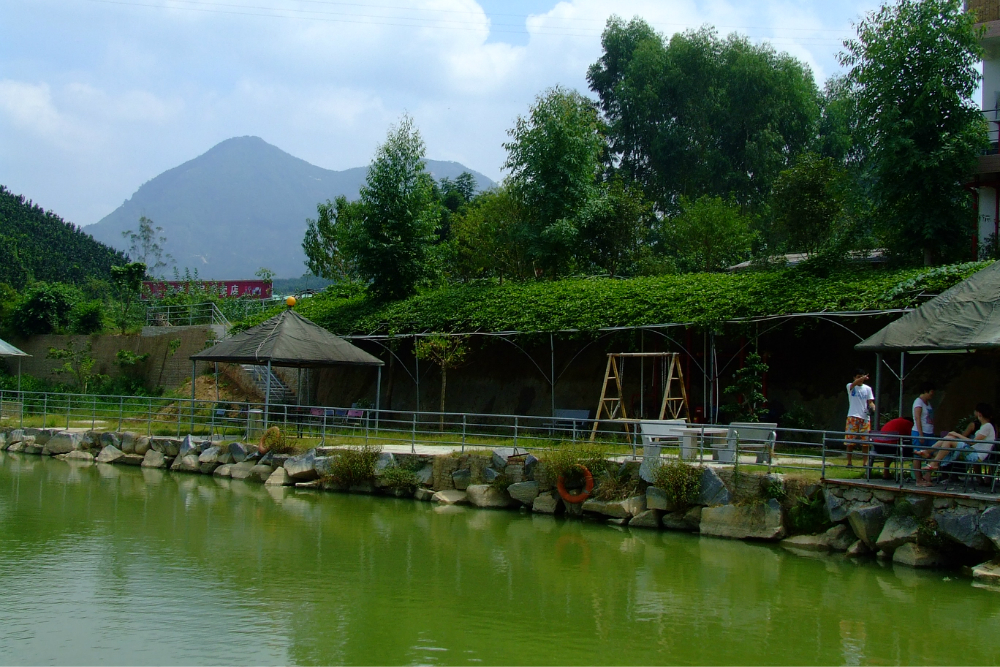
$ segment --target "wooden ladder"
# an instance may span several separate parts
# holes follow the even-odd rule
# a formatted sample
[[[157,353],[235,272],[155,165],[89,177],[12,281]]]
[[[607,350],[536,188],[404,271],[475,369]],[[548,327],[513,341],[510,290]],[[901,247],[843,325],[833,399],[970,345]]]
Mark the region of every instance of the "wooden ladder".
[[[668,373],[663,398],[659,415],[659,420],[663,420],[669,411],[669,419],[679,419],[684,414],[689,414],[688,403],[682,368],[678,354],[674,354],[670,360]],[[673,394],[673,386],[676,382],[679,388],[679,395]]]
[[[613,420],[618,419],[628,419],[624,401],[622,384],[617,361],[618,355],[614,353],[609,353],[605,376],[598,408],[591,435],[591,441],[595,440],[600,420],[603,413],[607,413],[607,419]],[[617,391],[617,396],[608,396],[609,383],[614,380],[614,387]],[[630,434],[629,425],[626,421],[625,426],[626,434]]]

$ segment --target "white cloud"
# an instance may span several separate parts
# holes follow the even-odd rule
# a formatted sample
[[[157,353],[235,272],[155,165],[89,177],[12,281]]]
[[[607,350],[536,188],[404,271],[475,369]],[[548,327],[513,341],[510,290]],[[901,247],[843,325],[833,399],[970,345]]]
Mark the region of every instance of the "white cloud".
[[[324,167],[340,169],[366,164],[391,123],[408,110],[422,131],[431,157],[456,160],[498,179],[507,130],[540,91],[557,83],[586,92],[586,69],[601,54],[600,35],[609,14],[643,17],[663,34],[714,23],[724,35],[740,25],[754,39],[773,37],[776,48],[793,53],[823,78],[834,71],[841,29],[871,3],[843,6],[775,0],[740,2],[680,0],[577,0],[549,3],[538,0],[539,10],[524,19],[487,14],[475,0],[398,0],[369,7],[288,0],[225,0],[196,6],[221,12],[190,11],[191,5],[165,0],[160,8],[37,0],[0,8],[0,23],[22,26],[21,41],[0,42],[0,66],[9,78],[0,82],[0,132],[18,131],[17,141],[0,142],[0,182],[16,184],[32,197],[80,222],[93,222],[119,204],[144,181],[232,136],[256,134],[297,156]],[[527,31],[526,43],[508,44],[507,32],[521,28]],[[55,177],[47,166],[59,161],[68,166]],[[102,165],[100,184],[87,171]],[[59,11],[59,23],[49,17]]]

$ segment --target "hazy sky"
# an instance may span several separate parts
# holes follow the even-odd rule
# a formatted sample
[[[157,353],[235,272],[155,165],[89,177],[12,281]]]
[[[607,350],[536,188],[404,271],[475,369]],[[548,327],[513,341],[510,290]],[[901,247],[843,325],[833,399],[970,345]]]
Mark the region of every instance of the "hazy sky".
[[[113,210],[146,181],[233,136],[256,135],[294,155],[324,168],[343,169],[367,164],[389,126],[405,111],[413,116],[427,144],[429,158],[458,161],[499,180],[507,130],[540,91],[557,83],[586,91],[585,69],[600,56],[600,33],[609,15],[640,16],[666,34],[711,23],[723,34],[738,31],[791,53],[810,65],[819,83],[839,69],[836,56],[854,21],[878,5],[872,0],[763,0],[759,2],[725,2],[709,0],[616,1],[486,0],[373,0],[4,0],[0,5],[0,183],[78,224],[92,224]]]

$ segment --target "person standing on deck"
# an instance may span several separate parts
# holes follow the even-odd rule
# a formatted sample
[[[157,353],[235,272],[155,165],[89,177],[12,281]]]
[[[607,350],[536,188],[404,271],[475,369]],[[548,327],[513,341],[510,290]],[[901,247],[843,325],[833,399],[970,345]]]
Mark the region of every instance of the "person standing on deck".
[[[870,430],[870,413],[874,412],[875,408],[874,394],[870,386],[865,383],[869,376],[868,371],[860,368],[855,371],[854,380],[846,385],[849,401],[849,407],[845,430],[845,443],[847,451],[847,467],[852,467],[853,452],[859,440],[863,453],[867,456],[869,445],[866,437]]]

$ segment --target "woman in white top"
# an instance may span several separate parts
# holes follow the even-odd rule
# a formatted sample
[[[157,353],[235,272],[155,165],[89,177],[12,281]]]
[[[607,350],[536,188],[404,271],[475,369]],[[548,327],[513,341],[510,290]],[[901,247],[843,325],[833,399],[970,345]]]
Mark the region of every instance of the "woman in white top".
[[[985,461],[989,453],[993,449],[996,438],[996,430],[992,423],[993,411],[991,406],[985,403],[981,403],[976,406],[974,414],[980,426],[973,437],[969,437],[976,422],[970,423],[964,433],[951,432],[935,444],[937,451],[933,460],[925,469],[930,470],[938,469],[940,462],[946,460],[950,461],[960,457],[966,462],[973,463],[979,463]],[[930,486],[929,482],[922,483],[918,482],[919,486]]]

